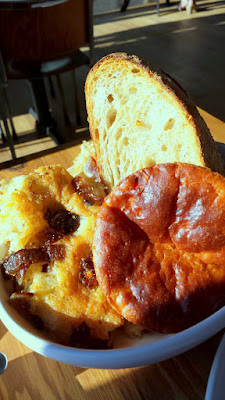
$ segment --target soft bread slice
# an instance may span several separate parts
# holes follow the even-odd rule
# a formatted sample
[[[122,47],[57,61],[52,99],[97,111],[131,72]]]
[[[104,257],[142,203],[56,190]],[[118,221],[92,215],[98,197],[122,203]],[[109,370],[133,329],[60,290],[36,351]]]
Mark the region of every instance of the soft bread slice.
[[[216,146],[207,126],[191,100],[182,88],[170,77],[164,73],[159,74],[151,70],[146,66],[135,56],[129,56],[124,53],[115,53],[102,58],[92,69],[88,75],[85,88],[87,109],[91,135],[95,146],[97,161],[100,173],[107,184],[112,188],[122,179],[140,169],[157,163],[168,162],[184,162],[210,168],[214,171],[224,174],[224,165]]]

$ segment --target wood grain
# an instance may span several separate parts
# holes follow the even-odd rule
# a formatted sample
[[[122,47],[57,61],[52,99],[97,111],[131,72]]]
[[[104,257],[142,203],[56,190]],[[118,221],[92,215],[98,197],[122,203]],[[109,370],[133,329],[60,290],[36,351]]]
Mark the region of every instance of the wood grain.
[[[56,152],[36,158],[30,161],[11,167],[7,169],[0,170],[0,179],[10,178],[24,174],[27,174],[41,166],[53,164],[60,164],[64,167],[67,168],[72,165],[74,159],[80,151],[80,147],[78,144],[77,146],[73,146],[66,149],[56,151]]]
[[[38,400],[42,399],[51,400],[61,399],[66,400],[74,399],[79,400],[141,400],[145,399],[158,400],[203,400],[210,370],[214,356],[223,332],[219,333],[206,342],[183,354],[166,361],[145,367],[119,370],[107,370],[85,369],[60,363],[46,358],[35,353],[22,344],[0,323],[0,349],[7,355],[9,362],[8,367],[0,378],[0,400]],[[0,171],[0,179],[28,173],[41,165],[61,163],[66,168],[70,166],[74,158],[79,153],[79,145],[69,148],[32,160],[23,165]],[[216,140],[225,142],[225,124],[207,113],[201,111]]]
[[[219,342],[222,336],[222,332],[198,347],[183,354],[166,361],[149,366],[138,368],[119,370],[107,370],[85,369],[60,363],[46,358],[31,351],[11,335],[0,322],[0,336],[1,350],[7,355],[9,362],[8,367],[0,378],[0,399],[5,400],[37,400],[41,399],[52,400],[64,399],[89,400],[140,400],[144,399],[161,400],[203,400],[212,361]]]

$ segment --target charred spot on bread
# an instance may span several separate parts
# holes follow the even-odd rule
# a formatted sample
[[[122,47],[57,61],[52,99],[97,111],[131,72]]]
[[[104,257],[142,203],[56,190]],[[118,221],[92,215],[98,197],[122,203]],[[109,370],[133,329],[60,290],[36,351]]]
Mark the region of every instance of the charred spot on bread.
[[[93,241],[93,257],[97,278],[100,286],[114,308],[127,320],[150,330],[166,333],[178,332],[206,318],[225,304],[225,178],[207,169],[188,164],[176,163],[156,165],[139,171],[120,182],[107,197],[102,206],[97,218]]]

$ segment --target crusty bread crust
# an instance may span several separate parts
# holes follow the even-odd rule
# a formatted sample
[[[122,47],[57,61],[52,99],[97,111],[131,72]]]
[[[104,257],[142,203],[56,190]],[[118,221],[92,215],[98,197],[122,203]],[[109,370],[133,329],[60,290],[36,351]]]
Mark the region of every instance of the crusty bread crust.
[[[139,169],[161,162],[187,162],[209,168],[224,175],[225,171],[223,161],[217,149],[216,145],[208,128],[193,102],[177,82],[164,72],[152,70],[136,56],[130,56],[125,53],[115,53],[102,58],[90,71],[86,81],[85,90],[89,124],[96,152],[98,166],[101,174],[106,183],[112,188],[123,178]],[[131,94],[132,88],[135,93]],[[135,141],[135,145],[130,142]]]

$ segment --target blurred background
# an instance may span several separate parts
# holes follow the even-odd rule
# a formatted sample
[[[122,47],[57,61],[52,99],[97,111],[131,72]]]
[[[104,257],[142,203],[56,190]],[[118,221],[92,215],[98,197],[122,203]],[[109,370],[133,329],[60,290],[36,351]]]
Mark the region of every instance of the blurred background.
[[[186,90],[197,106],[225,122],[225,54],[224,50],[225,36],[225,1],[197,1],[197,12],[178,11],[178,1],[152,0],[107,0],[81,1],[75,0],[47,1],[9,1],[0,1],[0,151],[0,169],[31,156],[35,157],[60,145],[69,146],[89,136],[84,93],[85,80],[91,66],[106,54],[120,51],[137,55],[151,66],[164,70],[176,79]]]

